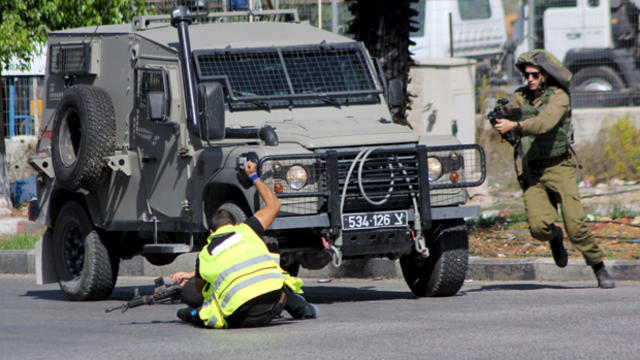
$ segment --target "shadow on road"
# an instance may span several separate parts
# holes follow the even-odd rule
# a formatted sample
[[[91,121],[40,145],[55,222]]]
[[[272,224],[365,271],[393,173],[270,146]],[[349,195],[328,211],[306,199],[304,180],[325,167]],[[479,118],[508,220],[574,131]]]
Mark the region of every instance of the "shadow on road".
[[[141,295],[146,295],[153,294],[154,290],[154,285],[149,285],[147,286],[117,286],[107,300],[128,301],[133,297],[135,289],[138,288]],[[22,296],[29,297],[36,299],[53,300],[61,300],[66,301],[68,300],[61,290],[56,289],[54,290],[44,290],[28,291]]]
[[[503,284],[487,285],[480,287],[476,289],[471,289],[467,290],[463,289],[460,293],[468,293],[488,291],[502,291],[506,290],[511,291],[526,291],[535,290],[550,289],[567,290],[571,290],[581,288],[590,288],[594,286],[564,286],[560,285],[538,284],[526,284],[518,283],[516,284]]]
[[[305,298],[310,302],[327,304],[331,303],[350,302],[364,301],[387,300],[395,300],[418,299],[415,295],[408,291],[394,291],[376,290],[374,286],[357,288],[351,287],[343,287],[329,286],[325,287],[319,286],[305,286],[303,289]]]

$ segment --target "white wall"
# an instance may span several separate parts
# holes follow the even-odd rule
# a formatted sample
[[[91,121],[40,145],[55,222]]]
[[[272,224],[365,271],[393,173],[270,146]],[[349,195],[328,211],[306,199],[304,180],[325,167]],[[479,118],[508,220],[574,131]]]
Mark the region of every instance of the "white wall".
[[[476,128],[475,123],[475,64],[473,60],[458,58],[418,58],[415,65],[410,72],[411,81],[408,86],[408,91],[416,96],[412,101],[412,109],[408,111],[408,121],[419,135],[433,134],[438,135],[447,135],[452,134],[452,124],[455,119],[457,123],[458,131],[456,137],[464,144],[475,143]]]

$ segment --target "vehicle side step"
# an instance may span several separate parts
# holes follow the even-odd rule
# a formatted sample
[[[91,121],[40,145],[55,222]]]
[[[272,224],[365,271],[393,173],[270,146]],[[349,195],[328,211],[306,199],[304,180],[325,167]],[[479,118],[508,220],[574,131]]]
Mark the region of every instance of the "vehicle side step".
[[[178,244],[148,244],[144,245],[141,254],[173,254],[188,253],[191,249],[189,245],[180,243]]]

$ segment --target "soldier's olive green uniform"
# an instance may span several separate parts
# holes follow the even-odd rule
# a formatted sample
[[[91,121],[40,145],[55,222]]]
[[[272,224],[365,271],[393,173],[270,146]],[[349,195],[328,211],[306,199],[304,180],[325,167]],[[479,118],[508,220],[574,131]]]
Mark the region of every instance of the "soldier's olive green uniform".
[[[603,261],[604,254],[595,241],[591,232],[585,221],[585,213],[580,201],[575,172],[576,164],[569,151],[571,136],[571,110],[569,94],[564,88],[548,85],[544,91],[535,93],[526,87],[518,89],[512,97],[510,106],[521,108],[523,116],[520,123],[521,129],[523,150],[527,154],[530,178],[529,188],[524,191],[525,207],[532,236],[538,240],[549,241],[554,237],[553,224],[557,216],[557,207],[560,206],[566,231],[571,242],[583,255],[588,265],[594,265]]]

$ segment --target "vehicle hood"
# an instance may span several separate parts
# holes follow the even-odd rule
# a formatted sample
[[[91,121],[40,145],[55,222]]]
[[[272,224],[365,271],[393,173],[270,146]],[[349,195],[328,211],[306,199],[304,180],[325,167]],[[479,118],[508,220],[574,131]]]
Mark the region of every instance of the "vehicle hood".
[[[347,117],[338,120],[322,121],[320,119],[300,121],[294,120],[268,121],[264,124],[274,127],[280,143],[296,143],[309,149],[332,147],[357,146],[380,145],[384,144],[418,142],[418,136],[408,127],[391,123],[387,120],[368,117]]]

